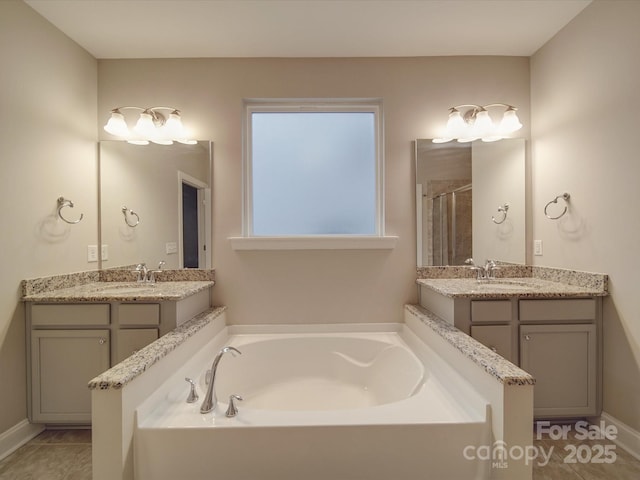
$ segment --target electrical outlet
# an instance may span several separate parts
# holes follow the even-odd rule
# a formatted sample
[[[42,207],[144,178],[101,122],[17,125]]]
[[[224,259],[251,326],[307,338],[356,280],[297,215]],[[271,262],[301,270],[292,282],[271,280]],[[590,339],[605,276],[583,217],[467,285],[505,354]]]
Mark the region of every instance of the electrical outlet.
[[[101,260],[104,261],[108,260],[109,254],[108,250],[108,246],[109,245],[105,244],[101,246]]]
[[[90,262],[97,262],[98,260],[98,246],[96,245],[88,245],[87,250],[87,261]]]
[[[177,243],[175,242],[167,242],[165,245],[165,253],[168,254],[173,254],[177,253]]]
[[[534,240],[534,255],[537,256],[541,256],[543,255],[543,251],[542,240]]]

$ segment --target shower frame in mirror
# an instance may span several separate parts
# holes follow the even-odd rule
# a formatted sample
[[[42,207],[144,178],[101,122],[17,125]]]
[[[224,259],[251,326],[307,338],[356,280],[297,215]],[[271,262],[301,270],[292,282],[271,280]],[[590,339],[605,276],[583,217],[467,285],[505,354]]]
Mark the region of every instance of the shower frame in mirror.
[[[524,264],[526,260],[525,213],[525,139],[515,138],[488,143],[480,141],[462,144],[457,142],[437,144],[428,139],[418,139],[415,143],[417,260],[418,267],[440,265],[462,265],[465,259],[471,257],[480,262],[490,259],[511,263]],[[509,203],[509,214],[503,223],[497,224],[491,219],[496,216],[499,206]],[[434,227],[434,219],[438,220],[442,211],[442,226]]]
[[[155,268],[162,261],[166,262],[163,268],[172,269],[184,268],[185,263],[183,227],[185,215],[194,219],[191,224],[198,239],[198,268],[210,269],[212,264],[210,243],[211,239],[211,199],[213,143],[209,141],[200,141],[195,145],[174,144],[170,146],[156,145],[139,146],[120,141],[101,141],[99,151],[99,175],[100,191],[99,214],[100,223],[99,244],[108,246],[108,258],[100,257],[100,268],[130,267],[143,262],[150,268]],[[191,215],[185,207],[183,200],[183,183],[196,190],[197,200],[188,203],[194,206]],[[140,220],[138,225],[133,227],[125,223],[122,213],[123,205],[136,212]]]

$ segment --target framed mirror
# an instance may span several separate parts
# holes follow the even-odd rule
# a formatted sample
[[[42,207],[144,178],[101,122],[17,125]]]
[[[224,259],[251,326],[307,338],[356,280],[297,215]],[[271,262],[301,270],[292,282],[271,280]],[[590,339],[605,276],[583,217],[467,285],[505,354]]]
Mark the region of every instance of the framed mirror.
[[[128,267],[143,262],[153,269],[163,260],[165,269],[196,268],[211,268],[211,249],[209,243],[211,233],[212,142],[200,141],[193,145],[175,143],[171,145],[134,145],[121,141],[101,141],[99,148],[99,166],[100,200],[99,206],[101,254],[102,268]]]
[[[526,260],[525,213],[525,139],[506,139],[495,142],[447,143],[433,143],[431,139],[419,139],[415,141],[416,179],[417,266],[462,265],[467,258],[473,258],[478,264],[490,259],[506,262],[524,264]]]

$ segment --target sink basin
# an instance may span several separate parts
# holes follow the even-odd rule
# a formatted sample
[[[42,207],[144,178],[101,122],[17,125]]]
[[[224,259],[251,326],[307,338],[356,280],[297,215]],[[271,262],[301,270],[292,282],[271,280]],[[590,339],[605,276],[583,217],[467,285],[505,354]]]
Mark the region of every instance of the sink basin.
[[[120,284],[122,285],[117,285],[101,287],[95,290],[97,293],[112,294],[120,294],[124,295],[135,294],[142,294],[155,293],[155,286],[146,284],[128,284],[124,285]]]
[[[474,286],[474,290],[481,291],[503,291],[507,292],[514,291],[528,291],[536,289],[536,285],[532,283],[518,281],[500,280],[493,280],[486,283],[480,283]]]

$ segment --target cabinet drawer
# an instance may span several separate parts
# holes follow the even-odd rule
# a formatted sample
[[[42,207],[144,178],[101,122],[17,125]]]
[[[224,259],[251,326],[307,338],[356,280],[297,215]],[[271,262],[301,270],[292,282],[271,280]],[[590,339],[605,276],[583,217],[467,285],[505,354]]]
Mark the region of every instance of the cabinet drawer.
[[[471,322],[506,322],[511,320],[512,312],[511,302],[508,300],[488,300],[484,301],[471,301]]]
[[[107,304],[61,304],[59,305],[33,305],[31,308],[31,322],[33,326],[69,326],[108,325],[110,322],[109,313],[110,306]]]
[[[591,321],[596,319],[596,303],[595,299],[560,299],[556,300],[519,300],[519,315],[520,321],[577,321],[582,320]]]
[[[119,308],[119,325],[159,325],[160,321],[160,304],[121,304]]]
[[[512,344],[512,331],[510,325],[483,325],[479,326],[475,325],[471,327],[471,336],[495,352],[499,354],[508,360],[514,363]]]

